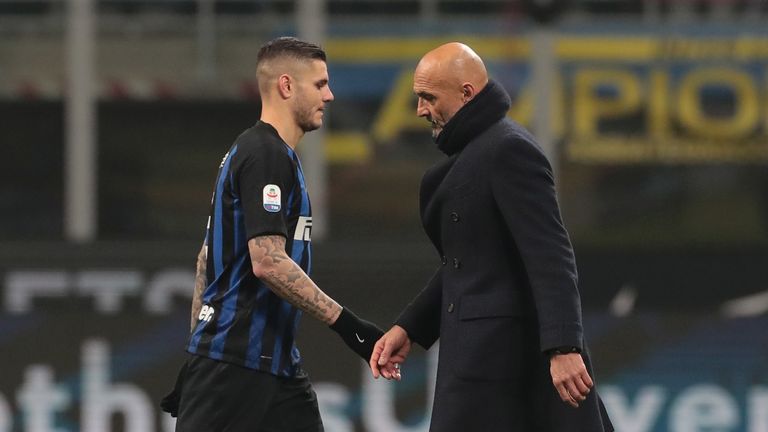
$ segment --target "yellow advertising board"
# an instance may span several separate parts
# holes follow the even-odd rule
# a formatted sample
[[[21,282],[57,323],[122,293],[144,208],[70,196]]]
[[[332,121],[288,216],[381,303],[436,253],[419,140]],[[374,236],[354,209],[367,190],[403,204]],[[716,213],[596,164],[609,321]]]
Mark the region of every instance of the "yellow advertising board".
[[[569,160],[587,163],[653,163],[768,162],[768,36],[633,36],[602,34],[598,36],[558,34],[554,41],[555,78],[550,87],[553,131]],[[527,126],[531,125],[535,105],[530,66],[532,56],[537,55],[529,39],[521,36],[488,38],[455,36],[450,38],[391,38],[332,40],[326,45],[332,62],[398,64],[399,68],[367,134],[376,143],[394,140],[405,130],[425,128],[426,123],[414,115],[411,74],[416,61],[422,54],[448,40],[461,40],[473,47],[485,60],[492,75],[506,86],[514,99],[510,117]]]

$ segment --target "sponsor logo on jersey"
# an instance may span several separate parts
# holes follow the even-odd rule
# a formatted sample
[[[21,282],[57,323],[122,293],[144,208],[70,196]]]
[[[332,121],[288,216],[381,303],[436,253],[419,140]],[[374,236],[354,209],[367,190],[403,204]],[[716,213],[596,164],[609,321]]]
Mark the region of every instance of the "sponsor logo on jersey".
[[[295,232],[293,238],[295,240],[307,241],[311,241],[312,218],[310,217],[300,216],[297,222]]]
[[[263,189],[263,206],[266,211],[275,213],[280,211],[281,207],[281,191],[279,186],[272,184],[267,184]]]
[[[210,322],[215,312],[215,310],[212,306],[208,305],[203,305],[200,312],[198,316],[198,321]]]

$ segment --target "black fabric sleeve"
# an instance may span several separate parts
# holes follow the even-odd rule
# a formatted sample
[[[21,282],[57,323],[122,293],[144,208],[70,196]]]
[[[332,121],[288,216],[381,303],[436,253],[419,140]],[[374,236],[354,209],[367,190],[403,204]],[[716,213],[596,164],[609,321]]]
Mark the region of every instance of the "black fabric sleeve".
[[[244,154],[242,160],[234,174],[235,178],[235,188],[238,193],[242,206],[247,238],[266,235],[281,235],[288,238],[287,228],[288,224],[285,218],[285,208],[288,203],[288,198],[294,186],[294,178],[292,161],[289,156],[285,153],[266,145],[261,147],[259,154],[254,151]]]
[[[572,346],[583,350],[583,336],[580,298],[577,285],[577,272],[574,254],[569,237],[563,223],[557,200],[552,170],[541,148],[523,137],[498,143],[493,154],[491,183],[494,197],[524,262],[538,316],[540,333],[540,349],[544,352],[557,347]]]
[[[370,361],[375,343],[384,335],[382,330],[373,323],[360,318],[349,309],[344,306],[340,315],[334,323],[328,326],[338,334],[346,344],[366,362]]]
[[[442,271],[443,267],[441,265],[425,287],[404,310],[398,318],[395,323],[405,329],[410,339],[428,350],[439,338],[441,319],[442,287]]]

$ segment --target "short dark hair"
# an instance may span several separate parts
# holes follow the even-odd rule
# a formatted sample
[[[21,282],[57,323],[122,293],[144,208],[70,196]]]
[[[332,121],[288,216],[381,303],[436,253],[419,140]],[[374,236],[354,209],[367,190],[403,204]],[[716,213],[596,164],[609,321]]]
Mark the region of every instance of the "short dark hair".
[[[279,37],[264,44],[260,49],[257,56],[257,66],[263,62],[283,57],[287,57],[299,60],[321,60],[326,63],[326,53],[321,47],[315,44],[298,39],[294,37]]]

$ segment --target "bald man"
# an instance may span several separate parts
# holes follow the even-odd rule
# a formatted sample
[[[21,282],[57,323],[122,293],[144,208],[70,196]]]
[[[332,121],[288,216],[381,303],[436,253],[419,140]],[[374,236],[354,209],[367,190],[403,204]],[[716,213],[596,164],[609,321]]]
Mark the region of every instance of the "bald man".
[[[311,267],[311,207],[300,162],[295,150],[304,134],[322,126],[325,106],[333,100],[324,51],[316,45],[293,38],[285,37],[272,40],[260,48],[257,60],[257,77],[262,100],[261,119],[237,138],[221,162],[212,200],[205,241],[198,256],[196,283],[193,297],[191,331],[187,347],[190,357],[179,376],[175,391],[164,400],[163,408],[178,416],[176,431],[318,432],[323,430],[315,394],[302,364],[295,340],[300,318],[303,312],[327,324],[340,335],[347,345],[366,361],[370,358],[374,342],[384,333],[378,327],[357,317],[320,290],[308,275]],[[399,374],[393,363],[385,367],[389,376]]]
[[[420,207],[423,226],[442,260],[431,280],[402,313],[394,326],[376,343],[370,364],[374,377],[401,378],[385,368],[392,357],[406,358],[413,341],[427,349],[440,339],[437,379],[430,431],[439,432],[593,432],[614,431],[610,421],[595,390],[582,325],[576,266],[571,244],[560,215],[550,164],[530,133],[506,116],[512,102],[501,85],[489,79],[482,59],[464,43],[447,43],[427,53],[415,68],[413,89],[418,99],[417,114],[431,123],[433,140],[447,157],[425,173],[420,188]]]

